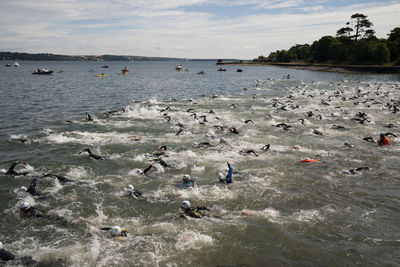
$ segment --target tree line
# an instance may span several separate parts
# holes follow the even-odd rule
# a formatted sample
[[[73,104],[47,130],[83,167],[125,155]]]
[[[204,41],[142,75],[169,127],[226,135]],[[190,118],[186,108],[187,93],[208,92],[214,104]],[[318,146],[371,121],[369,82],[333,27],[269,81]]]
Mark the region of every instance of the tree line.
[[[297,62],[316,63],[339,64],[361,64],[365,65],[376,64],[400,65],[400,27],[394,28],[388,35],[387,39],[383,38],[379,39],[375,36],[375,32],[372,28],[373,24],[368,19],[366,15],[357,13],[351,16],[351,21],[347,22],[345,26],[336,31],[336,36],[324,36],[318,40],[314,41],[311,45],[307,44],[297,44],[293,46],[288,50],[279,50],[270,53],[268,57],[260,56],[252,61],[254,62]]]

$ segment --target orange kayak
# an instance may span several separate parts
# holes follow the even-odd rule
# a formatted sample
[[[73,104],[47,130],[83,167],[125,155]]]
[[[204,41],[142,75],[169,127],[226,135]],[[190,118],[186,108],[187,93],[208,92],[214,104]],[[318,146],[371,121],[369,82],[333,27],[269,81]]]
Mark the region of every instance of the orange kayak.
[[[313,159],[307,159],[309,158],[301,160],[301,162],[310,163],[310,162],[321,163],[320,161]]]

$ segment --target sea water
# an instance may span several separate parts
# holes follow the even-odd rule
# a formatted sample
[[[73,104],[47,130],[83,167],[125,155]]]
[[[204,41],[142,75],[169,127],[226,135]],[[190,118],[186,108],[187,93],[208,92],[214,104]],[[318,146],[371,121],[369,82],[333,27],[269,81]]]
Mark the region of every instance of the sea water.
[[[361,140],[369,135],[378,140],[380,131],[399,134],[398,128],[385,128],[390,122],[399,127],[399,116],[387,105],[399,101],[400,77],[392,75],[326,73],[271,67],[241,66],[242,73],[236,72],[237,66],[222,66],[228,70],[220,73],[214,62],[106,62],[108,69],[101,68],[104,62],[21,62],[21,68],[3,68],[0,74],[1,101],[0,112],[0,168],[7,170],[13,161],[22,160],[29,164],[16,167],[31,172],[26,176],[0,176],[0,238],[6,249],[20,257],[31,257],[42,266],[255,266],[395,266],[400,264],[399,193],[399,139],[390,136],[390,146],[383,147]],[[19,186],[29,186],[31,180],[47,173],[61,175],[77,182],[63,184],[51,178],[40,178],[37,188],[44,196],[32,197],[18,191]],[[18,208],[23,201],[62,218],[58,220],[29,219],[21,215]],[[199,219],[181,217],[180,202],[188,199],[192,204],[210,207],[206,217]],[[123,239],[114,238],[99,228],[118,225],[128,230],[129,236]],[[226,173],[227,160],[234,168],[233,183],[227,186],[218,182],[218,172]],[[136,200],[125,196],[128,183],[143,191],[143,197]],[[77,153],[86,147],[107,159],[98,161]],[[155,153],[162,144],[169,148],[161,158],[172,167],[161,166]],[[195,182],[195,188],[183,189],[182,181],[183,174],[189,174]],[[56,71],[51,75],[31,75],[37,67]],[[362,166],[371,167],[352,175],[345,171]],[[355,120],[364,111],[368,119],[362,124]],[[321,163],[301,163],[304,158],[315,158]],[[140,172],[150,164],[155,165],[145,176]],[[95,118],[92,122],[85,121],[85,111]],[[176,64],[183,64],[183,72],[174,71]],[[118,75],[125,66],[131,71],[126,75]],[[235,127],[240,134],[230,134],[230,127]],[[282,123],[290,126],[287,131],[277,125]],[[242,153],[254,149],[258,155]],[[343,145],[346,140],[355,146],[349,147]],[[343,130],[335,129],[333,125],[345,126]],[[270,143],[270,151],[260,149]],[[24,264],[24,260],[17,260],[14,264]],[[103,72],[106,77],[95,77]],[[196,74],[202,70],[207,74]]]

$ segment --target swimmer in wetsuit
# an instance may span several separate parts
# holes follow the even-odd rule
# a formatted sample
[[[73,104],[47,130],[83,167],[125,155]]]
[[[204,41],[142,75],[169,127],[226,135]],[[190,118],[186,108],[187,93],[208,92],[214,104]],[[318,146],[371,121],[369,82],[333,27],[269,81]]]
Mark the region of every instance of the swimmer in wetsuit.
[[[194,186],[194,182],[189,175],[184,175],[182,179],[183,181],[183,187],[185,188],[192,187]]]
[[[22,163],[23,165],[27,165],[27,163],[22,161],[17,161],[13,163],[10,167],[6,173],[5,171],[5,175],[24,175],[24,176],[28,174],[30,172],[19,172],[14,170],[14,169],[18,164]]]
[[[224,179],[224,177],[222,173],[219,173],[218,176],[220,182],[226,184],[228,184],[232,183],[232,178],[233,170],[232,165],[228,162],[227,161],[228,169],[228,173]]]
[[[100,160],[104,159],[104,157],[94,154],[93,154],[89,148],[85,148],[85,149],[77,153],[80,154],[84,152],[87,152],[88,153],[88,157],[91,157],[95,159],[96,160]]]
[[[37,196],[42,194],[36,190],[36,187],[38,180],[36,177],[31,183],[29,187],[26,191],[28,193],[32,195],[33,196]]]
[[[125,229],[121,228],[118,226],[114,226],[112,227],[104,227],[100,228],[100,230],[109,231],[112,237],[116,237],[120,236],[123,237],[127,237],[128,235],[128,231]]]
[[[46,174],[44,175],[43,175],[39,178],[50,177],[56,179],[61,183],[62,183],[75,182],[65,177],[59,175],[51,174]]]
[[[93,119],[89,113],[88,112],[84,113],[86,114],[85,120],[88,121],[93,121]]]
[[[209,211],[209,209],[208,208],[204,206],[192,207],[189,201],[186,200],[181,203],[181,208],[184,212],[184,216],[185,215],[195,218],[201,218],[205,216],[205,215],[199,212],[200,211],[206,210]]]
[[[47,216],[44,211],[38,209],[34,207],[30,207],[30,205],[28,202],[24,202],[20,205],[20,209],[21,213],[25,215],[30,218],[41,218]]]
[[[127,191],[127,195],[125,196],[130,197],[137,199],[142,196],[143,193],[140,191],[134,188],[133,185],[129,184],[127,188],[125,190]]]
[[[3,245],[1,241],[0,244],[0,259],[3,261],[8,261],[13,260],[15,259],[15,255],[8,251],[3,248]]]

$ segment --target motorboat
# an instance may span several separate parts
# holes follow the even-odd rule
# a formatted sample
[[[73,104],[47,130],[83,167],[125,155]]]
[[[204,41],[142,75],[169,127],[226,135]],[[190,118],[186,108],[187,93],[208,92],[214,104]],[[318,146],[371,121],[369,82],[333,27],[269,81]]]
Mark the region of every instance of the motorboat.
[[[48,70],[44,69],[40,69],[38,68],[37,70],[32,73],[33,74],[39,74],[43,75],[47,74],[48,75],[53,73],[53,71]]]
[[[18,61],[17,61],[14,63],[14,67],[20,67],[20,65]]]
[[[219,68],[219,69],[216,70],[218,71],[226,71],[226,69]]]
[[[105,64],[105,65],[101,67],[103,68],[109,68],[109,66]]]
[[[8,63],[4,66],[7,67],[11,67],[11,64]]]
[[[182,71],[182,67],[181,64],[177,64],[176,69],[175,67],[176,71]]]
[[[237,72],[243,72],[243,70],[241,69],[237,69]]]

